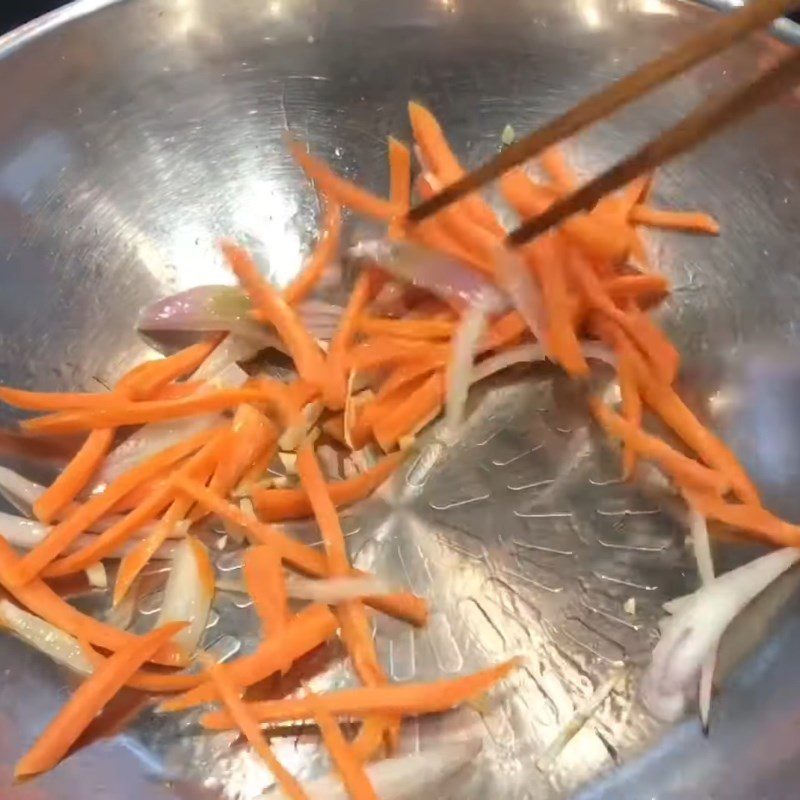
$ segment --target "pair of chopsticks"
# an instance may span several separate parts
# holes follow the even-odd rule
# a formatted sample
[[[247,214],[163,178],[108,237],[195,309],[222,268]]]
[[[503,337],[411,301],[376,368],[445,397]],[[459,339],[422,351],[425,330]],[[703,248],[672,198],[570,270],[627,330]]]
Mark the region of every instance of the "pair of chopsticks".
[[[768,24],[798,4],[798,0],[753,0],[744,8],[716,22],[671,52],[659,57],[580,103],[515,144],[506,148],[492,159],[410,210],[406,218],[412,223],[420,222],[500,176],[508,170],[536,156],[546,149],[639,98],[648,92],[734,44],[751,32]],[[627,158],[574,192],[553,204],[542,214],[525,222],[509,234],[506,241],[509,246],[518,246],[541,234],[575,213],[589,210],[604,196],[688,150],[772,100],[800,80],[800,48],[752,82],[718,99],[712,99]]]

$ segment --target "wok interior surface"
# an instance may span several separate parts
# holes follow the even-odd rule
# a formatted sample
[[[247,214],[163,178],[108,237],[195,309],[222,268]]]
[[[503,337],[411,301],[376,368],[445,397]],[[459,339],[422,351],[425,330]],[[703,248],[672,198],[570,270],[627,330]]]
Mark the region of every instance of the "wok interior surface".
[[[670,0],[409,0],[404,3],[217,0],[81,1],[4,39],[0,70],[5,111],[0,120],[0,381],[28,387],[91,389],[110,382],[149,349],[133,329],[139,307],[183,287],[231,281],[215,245],[220,236],[233,236],[253,248],[275,282],[286,285],[312,243],[319,210],[313,191],[286,154],[283,138],[287,128],[344,172],[378,191],[387,190],[386,135],[407,137],[406,100],[419,98],[436,112],[468,166],[495,152],[507,123],[520,134],[676,42],[712,12]],[[460,443],[448,449],[431,439],[393,482],[345,520],[358,564],[394,578],[429,598],[434,612],[428,630],[414,633],[378,619],[377,644],[393,680],[427,680],[476,668],[511,654],[524,654],[527,662],[491,712],[482,717],[471,709],[405,727],[404,747],[412,750],[438,740],[481,735],[484,751],[456,786],[460,798],[780,798],[795,796],[800,774],[793,765],[800,700],[794,672],[800,650],[796,597],[771,624],[770,642],[729,679],[716,705],[708,740],[693,717],[668,731],[657,726],[636,704],[637,677],[655,641],[661,602],[695,588],[697,580],[681,522],[652,498],[618,481],[619,461],[590,427],[578,395],[556,372],[538,369],[480,390]],[[800,283],[800,172],[797,167],[798,102],[791,96],[661,172],[655,195],[662,206],[706,208],[724,227],[719,239],[652,235],[654,258],[676,287],[662,318],[685,356],[688,377],[713,375],[746,344],[795,342]],[[271,779],[233,735],[204,736],[191,717],[161,718],[133,697],[101,724],[125,721],[124,732],[81,751],[35,784],[1,790],[9,798],[256,798]],[[568,151],[585,174],[608,164],[711,94],[771,63],[786,46],[762,33],[569,143]],[[9,787],[14,763],[62,701],[71,679],[40,656],[5,636],[0,641],[0,786]],[[784,437],[740,426],[726,433],[776,509],[800,517],[794,477],[768,457]],[[220,592],[206,640],[220,653],[244,652],[256,642],[257,624],[239,596]],[[325,768],[312,736],[302,733],[276,741],[276,752],[288,767],[307,777]],[[597,687],[612,677],[615,689],[562,752],[547,750]],[[318,689],[342,686],[348,675],[334,652],[308,667]],[[141,589],[137,625],[158,608],[158,575]],[[742,547],[719,546],[721,565],[744,557]],[[81,601],[102,615],[107,598],[93,593]],[[713,389],[697,377],[694,398],[707,401]],[[220,554],[218,569],[236,569],[235,556]],[[311,525],[297,525],[298,536],[316,540]],[[369,230],[355,220],[352,235]]]

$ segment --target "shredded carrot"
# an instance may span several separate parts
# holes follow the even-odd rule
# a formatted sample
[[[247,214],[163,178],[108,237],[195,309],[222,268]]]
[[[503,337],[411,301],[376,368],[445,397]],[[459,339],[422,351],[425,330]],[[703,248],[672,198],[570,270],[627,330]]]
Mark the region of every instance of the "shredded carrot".
[[[410,207],[411,184],[411,158],[409,149],[401,142],[390,136],[388,140],[388,152],[390,171],[390,195],[391,203],[397,208],[405,211]]]
[[[17,763],[14,774],[18,778],[41,773],[53,768],[65,756],[81,734],[99,712],[117,693],[125,684],[128,679],[183,627],[186,623],[172,623],[152,632],[115,653],[88,679],[76,690],[56,717],[39,737],[34,745]]]
[[[258,723],[254,720],[245,704],[241,700],[236,686],[229,678],[226,669],[218,664],[213,664],[208,668],[208,673],[215,685],[224,705],[235,720],[238,727],[277,780],[284,794],[291,800],[306,800],[307,796],[299,783],[283,766],[276,757],[262,735]]]
[[[253,382],[252,386],[235,389],[219,389],[175,400],[134,402],[120,401],[116,407],[89,412],[62,412],[47,416],[24,421],[21,426],[30,432],[52,435],[73,433],[89,429],[138,425],[219,411],[247,403],[268,405],[275,408],[285,419],[293,418],[297,412],[288,402],[285,385],[263,378]]]
[[[325,396],[327,407],[337,410],[343,408],[345,402],[346,388],[347,354],[356,333],[358,319],[369,300],[372,293],[372,277],[370,271],[364,271],[359,275],[342,316],[335,335],[329,346],[327,363],[329,384],[326,388]]]
[[[318,647],[334,635],[338,626],[338,621],[328,607],[320,604],[312,604],[303,609],[290,619],[282,632],[262,641],[254,652],[229,663],[225,668],[231,681],[243,688],[259,683],[274,674],[283,670],[286,664],[291,664]],[[165,700],[159,707],[161,711],[176,711],[183,710],[217,700],[220,694],[212,682],[207,681],[181,695]]]
[[[201,673],[174,672],[176,673],[156,672],[155,670],[139,669],[135,673],[125,680],[125,686],[149,693],[168,693],[185,692],[201,684],[207,678]],[[104,665],[108,658],[98,653],[90,643],[84,639],[82,649],[83,653],[95,671]]]
[[[576,214],[566,219],[562,225],[565,232],[581,247],[592,256],[617,262],[624,258],[628,248],[625,238],[620,235],[619,226],[602,224],[587,214]],[[539,215],[558,197],[558,193],[537,185],[521,168],[508,170],[500,179],[500,187],[506,202],[524,219]]]
[[[800,546],[800,526],[787,523],[760,506],[756,505],[728,503],[718,495],[684,490],[688,500],[706,517],[754,534],[775,545],[795,547]]]
[[[248,592],[253,601],[255,609],[261,621],[265,634],[269,636],[281,633],[286,627],[289,617],[288,596],[280,556],[271,548],[264,546],[256,546],[248,549],[244,557],[243,574]]]
[[[438,371],[425,380],[423,384],[383,418],[376,421],[373,430],[376,440],[385,452],[391,451],[402,437],[416,432],[440,412],[444,398],[445,390],[445,381],[442,372]]]
[[[262,277],[253,259],[245,249],[231,242],[224,241],[221,246],[226,259],[250,298],[254,309],[258,311],[260,320],[267,321],[274,326],[282,340],[286,343],[300,376],[311,384],[318,381],[323,369],[323,359],[319,346],[310,334],[303,326],[295,312],[272,285]]]
[[[149,478],[197,451],[214,436],[215,431],[205,431],[156,454],[122,475],[114,481],[100,494],[93,496],[53,528],[47,538],[23,558],[19,565],[16,577],[16,583],[24,583],[39,573],[82,534],[87,528],[106,514],[116,502]]]
[[[175,496],[176,492],[173,480],[176,475],[196,476],[210,469],[218,457],[219,448],[224,441],[226,430],[219,430],[193,455],[182,464],[174,475],[149,493],[147,497],[123,517],[94,538],[92,542],[83,548],[51,563],[44,571],[45,577],[56,577],[73,574],[83,570],[114,553],[120,546],[131,538],[134,533],[168,507]],[[171,526],[167,526],[163,532],[158,532],[158,538],[169,533]]]
[[[322,193],[331,200],[367,216],[376,218],[388,223],[402,210],[397,208],[389,201],[382,199],[334,173],[326,164],[308,153],[306,149],[299,141],[289,141],[290,152],[303,169],[310,180],[314,181]]]
[[[319,282],[326,268],[331,264],[339,250],[341,237],[342,221],[341,208],[339,204],[333,201],[326,201],[322,229],[315,249],[298,276],[283,292],[283,299],[290,305],[296,305],[307,297]]]
[[[376,317],[362,314],[356,321],[357,328],[360,333],[368,335],[384,335],[388,336],[415,339],[449,339],[453,335],[456,326],[454,322],[448,320],[434,319],[393,319]]]
[[[440,125],[430,110],[413,101],[408,104],[409,116],[415,139],[424,154],[427,165],[445,186],[464,176],[464,170],[449,145]],[[502,235],[503,231],[490,207],[478,194],[470,194],[457,204],[463,207],[473,220],[488,231],[497,235]]]
[[[618,358],[618,378],[621,395],[623,416],[628,423],[637,429],[642,427],[643,406],[639,391],[635,368],[628,348],[619,348],[617,352]],[[626,444],[623,455],[623,477],[629,480],[633,475],[636,467],[637,453],[634,448]]]
[[[362,687],[331,692],[318,696],[317,703],[328,713],[337,717],[361,717],[376,713],[383,713],[413,716],[445,712],[465,702],[479,698],[520,665],[520,659],[513,659],[464,677],[425,683],[394,684],[382,687]],[[313,707],[305,697],[248,703],[248,707],[253,717],[263,724],[274,724],[309,719],[313,714]],[[223,711],[212,712],[202,717],[201,724],[209,730],[226,730],[236,725],[230,715]]]
[[[317,706],[314,713],[314,718],[318,725],[323,739],[336,769],[339,773],[351,800],[378,800],[377,795],[359,759],[351,746],[344,737],[338,723],[333,717],[321,708]],[[316,698],[312,698],[312,704],[316,703]]]
[[[540,155],[540,163],[557,190],[560,194],[568,194],[577,188],[578,182],[576,175],[567,162],[563,150],[558,146],[551,146]]]
[[[599,401],[595,400],[589,402],[593,414],[609,435],[623,440],[627,446],[643,457],[654,461],[679,482],[685,482],[690,486],[723,494],[728,488],[727,482],[723,476],[682,454],[660,439],[647,433],[631,424],[612,412],[609,408]]]
[[[246,531],[255,542],[273,548],[280,553],[282,559],[295,569],[314,577],[328,576],[328,562],[322,554],[310,547],[292,539],[283,532],[244,513],[236,506],[217,496],[201,484],[183,476],[177,474],[174,479],[176,486],[214,513]],[[419,626],[424,625],[427,619],[427,606],[421,599],[410,593],[400,593],[367,598],[366,602],[376,609]],[[362,574],[354,570],[355,575]]]
[[[368,496],[392,474],[402,461],[404,457],[402,453],[397,452],[386,455],[367,471],[351,479],[329,483],[327,489],[334,504],[338,507],[350,505]],[[310,516],[312,512],[311,503],[304,489],[263,489],[254,487],[252,494],[253,500],[261,518],[267,521],[276,521],[284,519],[299,519]]]
[[[718,222],[708,214],[700,212],[672,211],[659,209],[644,205],[636,205],[631,209],[629,217],[632,223],[653,227],[714,235],[719,234],[720,228]]]
[[[624,275],[611,278],[603,282],[604,289],[615,302],[620,303],[629,300],[635,300],[640,308],[649,306],[662,299],[669,291],[669,282],[662,276],[653,274]]]
[[[35,578],[23,585],[14,585],[14,578],[19,568],[20,560],[5,540],[0,536],[0,584],[22,605],[30,611],[53,625],[76,637],[82,636],[94,644],[105,649],[115,651],[134,643],[139,638],[132,634],[105,624],[75,609],[59,596],[42,580]],[[173,666],[182,664],[182,658],[176,647],[170,645],[159,650],[152,659],[156,663]]]

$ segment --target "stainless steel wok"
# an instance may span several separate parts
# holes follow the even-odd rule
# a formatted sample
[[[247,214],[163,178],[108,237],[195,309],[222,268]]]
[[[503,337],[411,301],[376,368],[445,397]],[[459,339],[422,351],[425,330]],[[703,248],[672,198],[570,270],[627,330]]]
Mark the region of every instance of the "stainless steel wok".
[[[0,382],[44,388],[91,387],[108,382],[148,349],[133,329],[139,306],[175,289],[230,280],[214,245],[220,235],[237,236],[262,255],[275,282],[288,282],[312,240],[318,210],[313,193],[284,151],[282,136],[288,128],[343,170],[381,191],[387,187],[386,135],[408,136],[405,101],[417,97],[434,107],[469,165],[497,150],[506,123],[523,132],[676,41],[714,12],[674,0],[227,0],[81,0],[0,39]],[[636,704],[637,677],[655,640],[661,602],[697,583],[681,527],[654,501],[617,481],[617,460],[593,434],[569,387],[552,372],[523,373],[477,396],[463,441],[448,451],[432,443],[388,489],[347,518],[357,560],[430,596],[434,612],[429,630],[413,634],[380,621],[376,632],[380,653],[397,681],[453,674],[517,652],[528,662],[497,707],[484,719],[471,710],[406,728],[406,748],[477,730],[484,738],[483,753],[453,790],[458,798],[776,799],[800,796],[799,598],[768,624],[768,642],[728,679],[717,701],[709,739],[693,717],[668,730],[657,726]],[[800,104],[790,97],[662,172],[656,191],[661,203],[710,209],[723,223],[720,239],[653,235],[653,247],[677,290],[662,314],[685,354],[694,402],[724,398],[725,386],[710,380],[744,345],[798,341],[800,290]],[[233,735],[202,735],[193,716],[162,719],[136,697],[120,698],[121,733],[82,750],[40,781],[11,788],[12,765],[60,704],[72,680],[43,658],[5,636],[0,639],[0,797],[15,800],[256,798],[271,779]],[[772,61],[786,45],[764,33],[595,128],[569,146],[581,168],[591,172],[618,156],[712,93]],[[739,425],[727,432],[775,507],[797,519],[800,507],[793,469],[773,456],[799,432]],[[240,598],[220,592],[207,641],[230,654],[253,646],[256,627]],[[539,760],[595,689],[613,677],[614,689],[564,750]],[[280,758],[306,776],[325,768],[312,737],[301,734],[278,743]],[[144,619],[158,607],[158,575],[136,611]],[[314,679],[320,687],[339,684],[345,675],[335,662]],[[98,593],[81,600],[102,615],[106,598]],[[735,562],[743,550],[720,546],[717,558]],[[235,556],[221,555],[219,569],[235,569]],[[799,41],[797,28],[782,26],[785,41]]]

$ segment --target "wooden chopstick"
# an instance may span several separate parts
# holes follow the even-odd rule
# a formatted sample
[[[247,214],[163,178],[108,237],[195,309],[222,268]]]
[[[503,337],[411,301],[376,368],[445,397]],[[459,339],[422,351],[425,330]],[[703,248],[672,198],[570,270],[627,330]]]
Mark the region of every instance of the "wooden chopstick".
[[[572,135],[699,63],[722,51],[754,30],[764,26],[797,4],[799,0],[753,0],[738,11],[717,21],[708,28],[695,35],[676,49],[649,62],[632,73],[582,101],[565,113],[518,142],[504,149],[494,158],[445,188],[440,192],[409,210],[406,218],[411,222],[419,222],[496,178],[508,170],[534,157],[545,149]]]
[[[718,99],[711,100],[633,154],[571,194],[550,206],[544,213],[525,222],[509,234],[506,241],[509,245],[517,246],[539,235],[573,214],[590,209],[607,194],[621,188],[637,177],[654,169],[668,160],[689,150],[701,142],[744,117],[760,106],[770,102],[790,86],[800,81],[800,50],[795,50],[791,55],[750,83]]]

